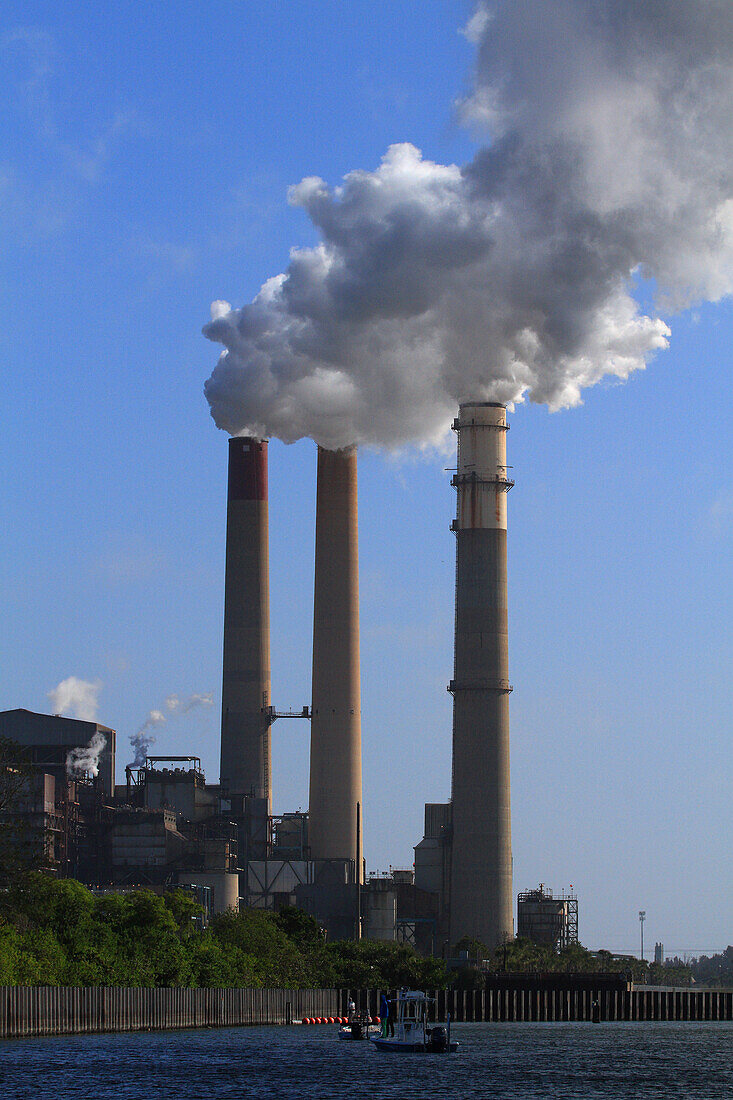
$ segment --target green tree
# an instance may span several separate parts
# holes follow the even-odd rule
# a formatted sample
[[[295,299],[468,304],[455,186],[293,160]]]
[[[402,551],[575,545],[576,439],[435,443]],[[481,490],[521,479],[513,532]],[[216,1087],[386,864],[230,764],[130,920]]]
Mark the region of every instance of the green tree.
[[[221,944],[235,948],[242,953],[255,976],[257,985],[281,987],[307,987],[313,985],[313,974],[307,960],[280,927],[274,914],[261,909],[246,909],[238,913],[228,911],[217,915],[211,922],[211,934]]]
[[[200,921],[203,915],[203,909],[197,902],[191,893],[184,890],[177,889],[167,892],[164,896],[164,903],[171,913],[178,928],[180,935],[185,939],[189,938],[196,932],[200,925]]]
[[[325,941],[323,930],[314,918],[301,909],[289,906],[281,909],[275,918],[276,924],[294,944],[303,950],[310,950],[320,947]]]
[[[444,987],[447,982],[447,974],[442,960],[421,957],[409,944],[387,941],[376,941],[362,940],[335,942],[328,945],[328,952],[333,968],[333,984],[340,987],[396,989],[403,986],[426,989]]]
[[[692,962],[690,969],[695,981],[704,984],[719,986],[723,985],[728,986],[733,985],[733,946],[728,946],[724,952],[708,956],[704,955]]]

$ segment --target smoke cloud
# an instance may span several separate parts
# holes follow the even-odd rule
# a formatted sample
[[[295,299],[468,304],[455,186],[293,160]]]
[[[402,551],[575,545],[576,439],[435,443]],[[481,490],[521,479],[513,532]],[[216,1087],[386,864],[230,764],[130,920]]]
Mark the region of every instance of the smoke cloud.
[[[266,281],[254,301],[235,310],[218,300],[203,334],[225,347],[205,389],[215,423],[230,433],[275,436],[289,443],[307,435],[329,448],[355,443],[388,447],[441,441],[460,400],[536,401],[555,409],[579,404],[583,389],[609,377],[625,379],[667,344],[671,332],[664,317],[702,300],[716,301],[733,290],[733,20],[728,0],[644,0],[511,0],[477,8],[465,31],[477,48],[472,91],[458,107],[463,123],[484,133],[484,144],[467,166],[434,164],[409,143],[392,145],[375,171],[352,170],[336,189],[311,176],[289,190],[289,201],[304,210],[321,236],[317,247],[293,250],[287,271]],[[654,308],[645,313],[634,294],[639,280],[649,280],[656,293]]]
[[[135,734],[130,736],[130,743],[134,753],[134,758],[131,764],[132,767],[143,767],[150,749],[155,740],[154,728],[166,721],[166,715],[160,710],[154,709],[149,711],[147,719]]]
[[[98,731],[91,738],[87,746],[74,748],[66,756],[66,772],[69,777],[85,774],[97,778],[99,770],[99,758],[106,744],[106,738]]]
[[[86,681],[74,676],[70,676],[61,682],[53,689],[47,693],[54,713],[73,717],[81,720],[95,722],[97,717],[98,707],[98,696],[103,686],[100,680],[92,682]]]
[[[150,710],[146,720],[137,732],[130,737],[130,743],[134,753],[134,757],[131,767],[143,767],[150,750],[156,739],[154,731],[156,727],[167,722],[168,716],[173,714],[184,715],[199,707],[207,707],[213,705],[213,693],[195,693],[183,698],[176,694],[171,694],[166,697],[164,705],[168,715],[161,709]]]

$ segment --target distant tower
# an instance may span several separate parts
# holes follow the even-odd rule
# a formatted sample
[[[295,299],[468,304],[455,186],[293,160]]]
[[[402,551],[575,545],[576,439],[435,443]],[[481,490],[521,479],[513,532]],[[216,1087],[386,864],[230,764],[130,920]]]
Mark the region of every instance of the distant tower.
[[[458,492],[456,529],[457,553],[454,678],[448,688],[453,694],[452,860],[450,902],[450,943],[467,935],[477,939],[491,949],[512,935],[512,867],[510,809],[508,671],[507,570],[507,493],[514,483],[506,475],[506,406],[492,402],[462,404],[454,427],[458,435],[458,467],[453,482]]]
[[[313,859],[355,859],[357,880],[361,881],[363,826],[361,822],[362,789],[357,492],[357,456],[355,448],[331,451],[318,447],[311,741],[309,817],[309,840]],[[357,839],[357,817],[360,823]]]
[[[267,441],[246,437],[234,437],[229,440],[229,454],[222,705],[221,756],[221,790],[232,799],[232,815],[239,820],[244,814],[243,800],[246,795],[265,800],[268,813],[271,803],[270,723],[270,694],[271,688],[269,602]]]

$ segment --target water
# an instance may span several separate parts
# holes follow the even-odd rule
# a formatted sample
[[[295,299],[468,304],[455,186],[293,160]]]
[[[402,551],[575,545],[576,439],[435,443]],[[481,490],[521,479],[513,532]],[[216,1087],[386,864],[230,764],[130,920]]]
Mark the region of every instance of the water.
[[[378,1052],[369,1043],[339,1043],[333,1027],[253,1028],[78,1036],[0,1041],[0,1099],[5,1100],[75,1100],[80,1097],[95,1100],[201,1100],[236,1097],[248,1100],[319,1100],[334,1097],[340,1100],[424,1100],[449,1097],[500,1100],[592,1100],[611,1097],[615,1100],[680,1097],[689,1100],[733,1100],[733,1023],[621,1023],[596,1025],[576,1024],[454,1024],[452,1037],[460,1039],[461,1051],[451,1056],[391,1055]]]

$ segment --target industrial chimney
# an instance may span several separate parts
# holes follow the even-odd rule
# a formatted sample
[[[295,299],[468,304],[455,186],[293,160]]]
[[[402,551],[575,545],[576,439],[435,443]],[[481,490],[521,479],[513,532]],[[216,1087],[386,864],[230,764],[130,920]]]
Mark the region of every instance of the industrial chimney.
[[[309,815],[309,842],[313,859],[355,859],[357,882],[362,879],[361,809],[362,795],[358,563],[357,456],[355,448],[331,451],[318,447],[317,472],[315,580]]]
[[[249,437],[234,437],[229,440],[229,450],[221,744],[221,791],[232,799],[232,815],[238,820],[245,815],[244,798],[248,796],[266,800],[265,814],[271,811],[270,692],[271,688],[269,604],[267,442]]]
[[[453,695],[452,858],[450,909],[450,943],[468,935],[493,948],[512,934],[512,873],[510,803],[508,680],[507,609],[507,493],[514,483],[506,475],[506,408],[499,403],[463,403],[453,426],[458,436],[458,469],[453,481],[458,493],[456,529],[457,553],[454,680],[448,686]]]

